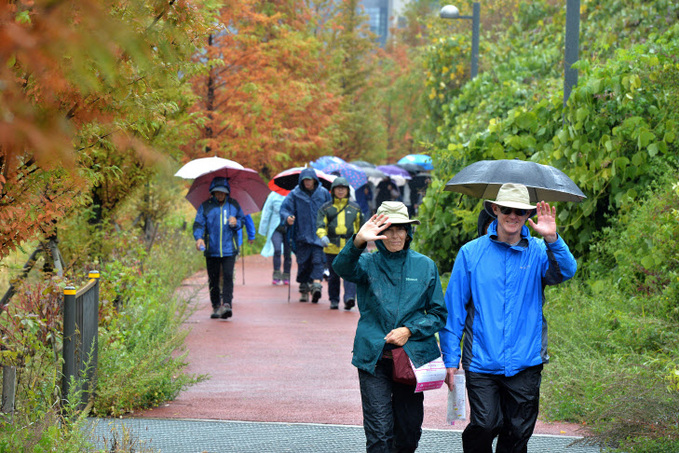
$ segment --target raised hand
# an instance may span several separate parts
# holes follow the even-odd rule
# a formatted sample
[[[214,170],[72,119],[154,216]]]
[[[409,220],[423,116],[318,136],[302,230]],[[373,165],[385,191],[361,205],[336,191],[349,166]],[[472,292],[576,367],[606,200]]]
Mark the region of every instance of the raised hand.
[[[546,242],[551,243],[557,241],[556,222],[556,207],[550,207],[544,200],[536,204],[537,218],[537,223],[530,219],[528,221],[530,227],[544,238]]]
[[[386,239],[386,235],[381,235],[380,233],[389,227],[391,223],[386,215],[382,214],[379,215],[375,214],[363,225],[354,238],[354,246],[361,248],[369,241],[373,241]]]

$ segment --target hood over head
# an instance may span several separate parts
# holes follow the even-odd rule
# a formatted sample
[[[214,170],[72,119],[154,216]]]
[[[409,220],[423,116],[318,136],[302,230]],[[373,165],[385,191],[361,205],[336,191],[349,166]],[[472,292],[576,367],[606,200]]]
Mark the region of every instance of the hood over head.
[[[309,167],[304,169],[300,172],[298,183],[298,184],[301,189],[304,189],[303,182],[304,179],[313,179],[315,182],[315,187],[319,187],[320,181],[314,169]]]
[[[214,177],[211,183],[209,190],[211,194],[215,192],[223,192],[229,195],[230,191],[230,186],[227,178],[223,177]]]

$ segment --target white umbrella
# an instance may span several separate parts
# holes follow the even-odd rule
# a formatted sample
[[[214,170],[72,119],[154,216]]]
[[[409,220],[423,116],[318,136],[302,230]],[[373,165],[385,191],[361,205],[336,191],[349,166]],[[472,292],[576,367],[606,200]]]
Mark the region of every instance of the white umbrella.
[[[174,176],[183,178],[184,179],[195,179],[205,174],[224,168],[238,169],[241,170],[245,168],[242,165],[234,161],[227,159],[214,156],[212,157],[200,158],[190,161],[177,171]]]

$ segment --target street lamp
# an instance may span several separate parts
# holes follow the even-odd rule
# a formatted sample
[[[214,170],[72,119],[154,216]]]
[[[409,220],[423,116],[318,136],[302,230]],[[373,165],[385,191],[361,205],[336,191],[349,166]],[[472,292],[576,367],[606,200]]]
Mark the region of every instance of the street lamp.
[[[478,72],[479,37],[480,21],[480,6],[479,2],[473,2],[473,16],[461,16],[457,7],[450,5],[446,5],[442,7],[439,13],[440,18],[447,19],[472,19],[472,42],[471,65],[471,79],[475,78]]]
[[[578,61],[579,57],[580,0],[568,0],[567,4],[565,41],[564,64],[564,96],[563,101],[564,113],[566,108],[567,102],[573,87],[577,85],[578,79],[578,71],[571,66]]]

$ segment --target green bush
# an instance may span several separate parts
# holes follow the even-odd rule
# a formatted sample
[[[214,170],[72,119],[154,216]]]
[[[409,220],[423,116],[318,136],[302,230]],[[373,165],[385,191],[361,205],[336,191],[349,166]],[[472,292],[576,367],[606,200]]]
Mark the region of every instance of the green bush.
[[[542,413],[546,418],[581,423],[589,429],[588,442],[629,452],[658,452],[671,451],[679,445],[679,390],[676,359],[679,354],[679,321],[675,317],[676,293],[676,265],[673,261],[679,252],[677,244],[667,240],[669,229],[677,229],[676,212],[670,206],[676,206],[679,199],[675,177],[667,176],[648,192],[641,194],[638,205],[621,217],[619,221],[598,234],[591,261],[584,264],[574,280],[547,291],[545,310],[549,325],[551,361],[544,374]],[[649,253],[668,258],[658,263],[644,260]],[[650,274],[639,269],[653,271],[652,285],[648,284]]]
[[[193,240],[186,232],[161,230],[156,244],[142,263],[138,254],[121,255],[119,260],[108,262],[102,271],[101,281],[111,280],[102,286],[110,286],[102,293],[125,302],[118,304],[117,310],[119,314],[111,317],[105,329],[100,329],[100,342],[97,396],[93,412],[98,415],[119,415],[139,409],[153,407],[164,401],[173,399],[182,389],[205,378],[184,374],[186,353],[175,353],[183,349],[183,342],[188,332],[181,327],[193,308],[190,302],[173,294],[182,279],[196,271],[203,256],[195,251]]]
[[[578,64],[579,80],[564,111],[562,97],[563,9],[555,9],[546,2],[534,2],[521,8],[520,16],[498,38],[485,44],[484,60],[490,62],[473,81],[451,90],[445,79],[450,70],[443,62],[459,59],[461,50],[450,45],[457,37],[435,42],[428,50],[427,69],[430,76],[429,110],[438,132],[435,142],[429,144],[438,179],[430,187],[421,209],[425,224],[420,230],[421,250],[435,259],[441,268],[449,269],[460,246],[475,236],[475,224],[468,219],[481,208],[479,200],[442,191],[446,181],[467,164],[486,159],[524,159],[555,166],[570,176],[588,197],[582,204],[559,204],[559,231],[577,255],[586,256],[597,232],[620,213],[624,214],[638,199],[640,193],[655,179],[677,167],[677,142],[679,70],[675,62],[679,47],[679,27],[667,17],[676,17],[679,7],[671,2],[635,2],[639,9],[633,12],[622,2],[616,2],[613,9],[605,9],[599,1],[588,4],[589,12],[599,21],[582,23],[584,37],[606,35],[629,44],[629,48],[603,49],[593,44],[584,51]],[[611,59],[599,59],[603,53]]]

